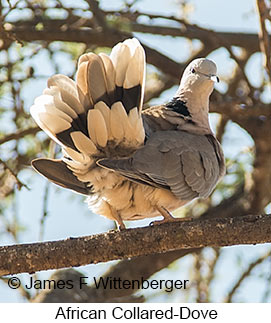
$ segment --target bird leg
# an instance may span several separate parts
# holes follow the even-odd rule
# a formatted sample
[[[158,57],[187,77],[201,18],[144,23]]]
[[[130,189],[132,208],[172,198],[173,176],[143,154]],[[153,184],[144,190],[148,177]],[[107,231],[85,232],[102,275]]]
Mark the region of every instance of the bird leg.
[[[112,213],[114,217],[115,223],[116,221],[117,226],[120,231],[126,229],[126,227],[121,217],[117,211],[115,210],[113,211],[112,209]]]
[[[173,217],[171,213],[166,209],[164,207],[156,206],[156,208],[158,211],[163,217],[163,219],[162,220],[158,220],[151,222],[150,226],[151,225],[159,225],[165,223],[185,221],[188,221],[192,219],[191,217],[183,218],[177,218]]]
[[[111,212],[111,216],[109,218],[115,221],[117,227],[120,231],[126,229],[125,225],[118,211],[107,202],[105,202],[108,207],[109,208]]]

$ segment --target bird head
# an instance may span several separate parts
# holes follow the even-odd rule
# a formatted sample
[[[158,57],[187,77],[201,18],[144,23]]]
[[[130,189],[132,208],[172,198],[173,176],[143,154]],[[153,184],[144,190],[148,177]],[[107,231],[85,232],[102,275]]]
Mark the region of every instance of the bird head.
[[[220,81],[216,74],[217,70],[216,65],[213,61],[205,58],[199,58],[192,61],[186,68],[183,74],[180,85],[175,96],[185,103],[187,109],[192,119],[193,123],[185,123],[180,129],[200,133],[212,133],[210,127],[208,118],[209,106],[209,97],[214,88],[214,83]]]
[[[219,82],[219,78],[216,76],[217,70],[216,64],[212,61],[208,59],[204,58],[199,58],[192,61],[186,68],[183,74],[181,81],[179,90],[181,90],[181,92],[190,91],[194,92],[194,94],[199,93],[197,94],[205,93],[205,95],[209,96],[213,90],[215,82]]]

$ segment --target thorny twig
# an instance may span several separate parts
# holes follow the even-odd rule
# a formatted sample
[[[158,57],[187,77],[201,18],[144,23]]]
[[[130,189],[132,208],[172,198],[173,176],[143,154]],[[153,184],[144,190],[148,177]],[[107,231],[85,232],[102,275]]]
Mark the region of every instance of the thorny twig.
[[[29,190],[30,190],[29,187],[18,179],[18,175],[7,165],[7,163],[0,158],[0,163],[2,163],[5,169],[9,171],[10,173],[14,178],[15,179],[19,190],[21,190],[22,187],[24,187]]]
[[[257,259],[248,266],[247,270],[244,271],[238,280],[229,292],[225,300],[225,302],[230,303],[232,302],[234,295],[235,297],[236,292],[246,278],[249,277],[253,269],[263,262],[264,261],[269,257],[271,256],[271,251],[269,251],[269,252],[262,256]]]

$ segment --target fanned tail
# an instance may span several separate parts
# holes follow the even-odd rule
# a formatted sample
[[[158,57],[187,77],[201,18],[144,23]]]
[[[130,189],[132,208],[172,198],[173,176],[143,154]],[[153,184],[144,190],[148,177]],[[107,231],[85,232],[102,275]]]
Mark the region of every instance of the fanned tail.
[[[137,39],[133,38],[118,44],[113,48],[110,55],[89,53],[81,56],[78,63],[76,82],[63,75],[54,75],[48,81],[48,86],[36,100],[30,110],[31,114],[37,123],[54,141],[63,147],[65,165],[61,163],[52,163],[52,159],[46,163],[46,159],[40,159],[40,168],[38,159],[32,165],[47,178],[53,177],[56,183],[56,168],[60,165],[59,172],[66,176],[67,172],[76,173],[78,179],[87,182],[88,178],[85,173],[96,163],[97,158],[105,157],[109,147],[113,147],[117,151],[118,146],[122,152],[124,148],[135,149],[143,144],[145,136],[141,115],[144,93],[145,71],[145,53]],[[63,185],[70,188],[66,181]],[[52,176],[49,175],[52,167]],[[63,182],[62,177],[58,180]],[[67,171],[63,172],[65,166]],[[47,168],[46,172],[42,171]]]

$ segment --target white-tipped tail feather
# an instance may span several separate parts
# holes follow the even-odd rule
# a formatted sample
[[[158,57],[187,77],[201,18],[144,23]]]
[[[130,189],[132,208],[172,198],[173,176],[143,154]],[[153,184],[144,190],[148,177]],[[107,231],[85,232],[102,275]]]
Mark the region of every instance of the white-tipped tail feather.
[[[144,51],[137,39],[130,39],[115,46],[112,51],[111,55],[90,53],[82,55],[79,60],[77,78],[76,83],[64,75],[55,75],[48,80],[48,88],[44,90],[44,94],[37,98],[30,110],[33,117],[41,128],[54,140],[64,148],[67,147],[84,155],[100,154],[100,156],[104,156],[103,150],[109,142],[114,147],[119,144],[135,149],[144,142],[144,129],[142,125],[141,114],[144,87],[145,60]]]
[[[61,186],[89,196],[88,203],[92,210],[118,222],[120,227],[124,227],[123,220],[134,220],[161,215],[167,220],[171,217],[166,210],[174,210],[196,197],[205,197],[209,195],[224,172],[224,161],[222,152],[219,144],[211,132],[208,121],[208,100],[213,87],[213,80],[216,75],[216,65],[207,59],[196,59],[186,70],[176,97],[166,105],[144,110],[144,127],[141,113],[142,109],[145,80],[145,53],[139,42],[134,37],[116,45],[110,55],[89,53],[83,55],[79,58],[76,82],[63,75],[52,76],[48,81],[48,86],[40,97],[36,99],[30,111],[37,123],[54,141],[61,145],[63,153],[62,161],[42,158],[34,160],[32,164],[35,169],[51,181]]]
[[[84,182],[91,181],[91,176],[85,174],[94,167],[97,160],[112,155],[118,156],[118,145],[121,151],[127,147],[130,152],[134,151],[143,144],[145,135],[141,115],[143,99],[145,78],[145,56],[143,48],[136,39],[130,39],[116,45],[112,50],[111,55],[88,53],[81,56],[78,63],[76,82],[63,75],[55,75],[48,79],[48,87],[44,90],[42,95],[35,100],[34,104],[30,109],[31,114],[39,126],[57,143],[61,145],[64,155],[63,160],[66,164],[60,163],[53,164],[52,159],[48,163],[48,168],[45,172],[46,164],[46,159],[37,160],[32,164],[38,171],[50,179],[50,168],[52,168],[54,181],[56,183],[56,168],[61,166],[61,171],[67,164],[67,172],[71,172]],[[79,186],[73,185],[72,190]],[[82,187],[78,189],[82,194]],[[88,187],[93,184],[87,183]],[[59,183],[63,179],[59,178]]]

